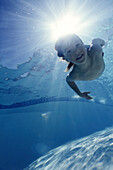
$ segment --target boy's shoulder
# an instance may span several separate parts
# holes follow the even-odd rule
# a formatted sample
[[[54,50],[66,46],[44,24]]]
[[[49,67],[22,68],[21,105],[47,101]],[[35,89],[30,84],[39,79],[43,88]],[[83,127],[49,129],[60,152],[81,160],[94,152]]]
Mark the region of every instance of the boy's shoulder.
[[[102,52],[102,47],[98,44],[91,44],[87,51],[89,55],[101,54]]]

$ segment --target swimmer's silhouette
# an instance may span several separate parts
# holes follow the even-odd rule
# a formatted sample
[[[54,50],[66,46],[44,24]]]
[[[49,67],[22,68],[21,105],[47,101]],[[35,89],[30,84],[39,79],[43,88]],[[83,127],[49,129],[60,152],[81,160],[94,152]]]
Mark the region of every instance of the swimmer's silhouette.
[[[81,97],[88,99],[93,99],[89,95],[90,92],[81,92],[74,81],[79,80],[84,81],[93,80],[97,78],[101,75],[105,68],[103,57],[104,54],[102,48],[103,47],[105,43],[104,40],[97,38],[92,40],[92,41],[91,45],[84,45],[82,41],[78,36],[74,34],[69,34],[71,35],[64,36],[59,38],[56,43],[55,46],[56,51],[57,49],[57,55],[68,62],[69,62],[67,69],[67,72],[72,66],[73,68],[72,70],[66,78],[66,80],[70,87]]]

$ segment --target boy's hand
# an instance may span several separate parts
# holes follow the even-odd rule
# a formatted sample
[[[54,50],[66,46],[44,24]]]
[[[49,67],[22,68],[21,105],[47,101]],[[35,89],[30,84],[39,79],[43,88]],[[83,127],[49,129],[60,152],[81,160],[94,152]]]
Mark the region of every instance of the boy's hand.
[[[96,38],[92,40],[92,44],[97,44],[101,46],[102,48],[105,44],[105,41],[99,38]]]
[[[80,94],[80,98],[81,97],[88,99],[88,100],[93,99],[93,98],[88,95],[90,92],[84,92]]]
[[[92,99],[94,99],[88,95],[90,92],[83,92],[82,94],[74,81],[71,82],[68,80],[69,76],[67,76],[66,80],[69,85],[79,96],[89,100]]]

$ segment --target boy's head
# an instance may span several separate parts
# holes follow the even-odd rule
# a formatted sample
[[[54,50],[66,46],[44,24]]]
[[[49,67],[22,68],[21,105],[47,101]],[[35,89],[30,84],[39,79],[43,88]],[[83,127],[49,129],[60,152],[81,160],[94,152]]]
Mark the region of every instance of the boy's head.
[[[81,39],[75,34],[69,34],[71,35],[64,36],[58,39],[55,45],[55,49],[57,50],[59,58],[60,57],[61,57],[65,60],[73,63],[74,64],[80,64],[84,62],[86,57],[86,50],[84,45]]]

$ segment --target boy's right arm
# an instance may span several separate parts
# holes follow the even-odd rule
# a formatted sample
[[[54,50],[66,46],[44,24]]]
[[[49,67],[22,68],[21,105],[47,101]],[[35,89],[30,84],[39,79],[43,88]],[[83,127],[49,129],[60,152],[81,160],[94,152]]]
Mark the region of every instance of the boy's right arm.
[[[88,99],[92,99],[93,98],[88,95],[90,92],[83,92],[82,94],[74,81],[69,81],[69,76],[67,76],[66,79],[67,82],[70,87],[81,97]]]

